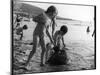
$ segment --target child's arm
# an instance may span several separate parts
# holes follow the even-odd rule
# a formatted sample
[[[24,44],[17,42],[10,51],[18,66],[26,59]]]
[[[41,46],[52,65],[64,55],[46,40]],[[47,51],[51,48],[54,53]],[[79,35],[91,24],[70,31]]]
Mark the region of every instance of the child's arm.
[[[55,30],[55,26],[57,26],[56,22],[56,18],[53,18],[52,21],[52,38]]]
[[[56,19],[55,16],[52,20],[53,24],[51,25],[54,26],[54,27],[58,25],[56,23]]]
[[[53,37],[54,43],[56,46],[57,41],[56,38],[57,40],[57,36],[59,33],[60,32],[56,31]]]
[[[55,26],[57,26],[56,20],[56,16],[53,21],[54,21]]]
[[[62,41],[65,48],[64,38],[62,36]]]
[[[47,26],[46,29],[46,33],[49,38],[52,44],[53,43],[54,44],[53,40],[52,39],[48,30],[49,28],[49,26]]]

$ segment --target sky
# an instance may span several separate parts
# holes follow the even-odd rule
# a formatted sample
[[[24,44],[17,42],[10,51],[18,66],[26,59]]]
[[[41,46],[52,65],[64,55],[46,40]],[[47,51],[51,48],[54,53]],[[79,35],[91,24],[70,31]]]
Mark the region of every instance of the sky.
[[[45,10],[50,6],[53,5],[57,8],[58,12],[58,16],[60,16],[66,18],[74,19],[78,20],[85,21],[93,22],[94,16],[94,7],[93,6],[89,6],[75,5],[69,5],[65,4],[67,5],[61,4],[52,4],[48,3],[50,4],[45,3],[41,3],[27,2],[23,2],[25,3],[39,7]]]

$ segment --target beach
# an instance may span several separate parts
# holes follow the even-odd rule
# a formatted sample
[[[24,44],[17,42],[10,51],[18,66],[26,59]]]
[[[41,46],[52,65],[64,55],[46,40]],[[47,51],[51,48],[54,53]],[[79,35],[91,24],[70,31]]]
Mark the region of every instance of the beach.
[[[13,71],[15,72],[13,73],[29,73],[46,72],[50,72],[65,71],[69,71],[82,70],[86,70],[95,69],[95,50],[94,41],[94,37],[91,36],[94,28],[93,27],[93,22],[92,24],[90,23],[81,22],[77,21],[65,20],[57,20],[57,26],[55,31],[58,30],[59,30],[62,25],[66,25],[68,28],[68,32],[64,37],[64,41],[66,45],[66,48],[68,48],[68,50],[66,50],[67,57],[69,58],[68,63],[67,65],[53,66],[46,65],[43,67],[40,66],[39,63],[40,65],[40,61],[41,47],[39,46],[37,46],[37,50],[30,62],[28,66],[27,65],[28,71],[24,71],[21,69],[17,69],[17,67],[15,67]],[[29,22],[25,21],[22,21],[21,26],[25,25],[25,23],[28,27],[28,29],[26,30],[24,30],[24,36],[22,40],[23,41],[15,40],[19,38],[14,32],[13,36],[14,34],[13,47],[14,45],[13,49],[14,61],[14,65],[20,66],[21,61],[22,62],[25,62],[26,61],[29,54],[32,49],[32,45],[29,44],[32,42],[33,34],[34,30],[36,26],[36,23],[31,20]],[[87,34],[86,30],[88,25],[89,26],[91,27],[91,30],[89,34]],[[45,37],[46,41],[46,43],[50,41],[49,40],[46,35]],[[49,31],[51,32],[51,28]]]

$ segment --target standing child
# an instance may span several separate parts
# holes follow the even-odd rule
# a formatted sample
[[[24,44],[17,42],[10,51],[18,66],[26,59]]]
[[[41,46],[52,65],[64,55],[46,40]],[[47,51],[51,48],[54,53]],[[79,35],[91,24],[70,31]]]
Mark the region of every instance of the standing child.
[[[18,27],[19,23],[20,25],[23,18],[20,16],[18,15],[20,14],[16,14],[16,17],[14,25],[15,25],[17,26],[14,28]]]
[[[32,19],[37,23],[37,24],[35,29],[33,33],[33,46],[32,50],[29,55],[28,59],[24,65],[27,66],[27,65],[32,57],[36,51],[37,43],[38,43],[38,39],[39,39],[39,43],[42,49],[41,56],[41,62],[40,66],[43,66],[44,64],[44,58],[46,49],[45,45],[45,41],[44,37],[45,33],[46,33],[52,43],[53,43],[53,41],[48,31],[48,29],[51,23],[52,18],[57,15],[57,10],[54,6],[50,6],[47,10],[47,11],[42,13],[42,14],[39,15]]]

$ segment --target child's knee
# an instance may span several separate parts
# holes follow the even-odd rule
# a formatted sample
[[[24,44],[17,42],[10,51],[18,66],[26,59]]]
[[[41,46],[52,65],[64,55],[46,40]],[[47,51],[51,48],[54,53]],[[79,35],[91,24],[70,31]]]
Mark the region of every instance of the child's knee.
[[[43,51],[47,50],[46,49],[45,43],[41,43],[43,44],[40,44]]]

